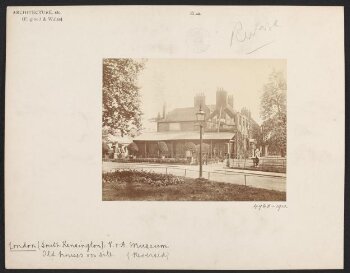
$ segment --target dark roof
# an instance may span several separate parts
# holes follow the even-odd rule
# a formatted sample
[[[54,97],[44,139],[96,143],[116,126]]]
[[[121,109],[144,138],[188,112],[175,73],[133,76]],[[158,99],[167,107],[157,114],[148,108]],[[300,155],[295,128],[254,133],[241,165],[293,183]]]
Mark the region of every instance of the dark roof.
[[[189,107],[185,108],[177,108],[167,113],[166,118],[160,121],[169,122],[190,121],[196,121],[196,114],[198,110],[197,108],[193,107]],[[211,110],[209,109],[214,108],[210,104],[208,108],[208,106],[205,106],[203,110],[206,112],[206,116],[208,117]]]
[[[196,115],[195,117],[196,111],[197,110],[193,107],[189,108],[177,108],[167,113],[166,118],[165,117],[164,121],[191,121],[196,120]]]

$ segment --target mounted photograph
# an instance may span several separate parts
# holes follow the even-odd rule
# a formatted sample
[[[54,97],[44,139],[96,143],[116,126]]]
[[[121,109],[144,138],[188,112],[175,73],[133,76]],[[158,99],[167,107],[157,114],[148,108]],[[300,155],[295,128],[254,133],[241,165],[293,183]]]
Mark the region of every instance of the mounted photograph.
[[[102,99],[102,201],[286,201],[287,159],[287,61],[283,59],[151,59],[107,58],[103,61]]]

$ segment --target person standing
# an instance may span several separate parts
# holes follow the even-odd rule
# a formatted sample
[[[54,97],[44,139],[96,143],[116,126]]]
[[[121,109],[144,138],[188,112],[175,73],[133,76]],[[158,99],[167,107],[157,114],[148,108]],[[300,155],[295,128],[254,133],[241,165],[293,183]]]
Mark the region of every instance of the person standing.
[[[192,154],[190,150],[187,150],[185,153],[187,161],[188,164],[192,164]]]
[[[208,155],[206,154],[204,154],[204,160],[206,166],[208,163]]]
[[[260,150],[257,148],[255,151],[255,167],[258,167],[259,163],[260,154]]]

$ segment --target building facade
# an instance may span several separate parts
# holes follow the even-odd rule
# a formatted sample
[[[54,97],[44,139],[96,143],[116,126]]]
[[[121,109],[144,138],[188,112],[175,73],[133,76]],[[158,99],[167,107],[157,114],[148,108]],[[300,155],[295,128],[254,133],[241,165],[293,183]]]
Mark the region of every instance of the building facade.
[[[200,108],[205,112],[205,117],[203,138],[203,142],[205,147],[204,152],[210,158],[215,158],[224,159],[229,153],[232,158],[244,158],[250,156],[252,139],[251,138],[251,128],[252,118],[249,110],[244,108],[240,111],[236,111],[234,107],[234,99],[232,95],[228,95],[226,91],[222,89],[218,89],[216,93],[216,104],[207,104],[206,99],[204,94],[199,94],[194,97],[193,107],[181,108],[177,108],[167,113],[164,105],[162,115],[158,114],[157,121],[157,131],[155,132],[142,134],[133,140],[139,148],[138,157],[159,157],[159,142],[164,142],[168,148],[166,152],[163,149],[162,154],[167,157],[176,158],[181,158],[185,157],[189,147],[194,147],[193,144],[199,146],[199,125],[196,119],[196,114]],[[198,150],[192,149],[193,154],[198,153]]]

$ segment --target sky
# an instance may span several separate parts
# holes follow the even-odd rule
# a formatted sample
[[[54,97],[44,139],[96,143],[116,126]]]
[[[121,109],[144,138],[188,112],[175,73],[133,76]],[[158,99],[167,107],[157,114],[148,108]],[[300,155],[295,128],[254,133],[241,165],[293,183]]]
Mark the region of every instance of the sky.
[[[186,107],[193,107],[193,99],[196,94],[200,93],[204,93],[206,97],[206,104],[215,104],[216,96],[216,89],[222,88],[234,96],[234,106],[235,110],[239,110],[243,107],[250,109],[253,117],[259,124],[261,123],[260,114],[260,99],[264,84],[268,82],[269,75],[273,70],[283,71],[286,76],[286,60],[278,59],[168,59],[147,59],[144,70],[140,74],[138,80],[138,84],[140,88],[143,116],[143,126],[149,131],[156,130],[156,123],[148,121],[150,119],[156,117],[159,111],[162,115],[163,103],[166,103],[166,111],[169,112],[175,108]]]

